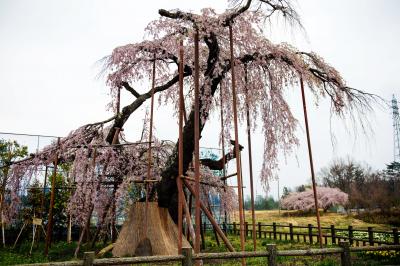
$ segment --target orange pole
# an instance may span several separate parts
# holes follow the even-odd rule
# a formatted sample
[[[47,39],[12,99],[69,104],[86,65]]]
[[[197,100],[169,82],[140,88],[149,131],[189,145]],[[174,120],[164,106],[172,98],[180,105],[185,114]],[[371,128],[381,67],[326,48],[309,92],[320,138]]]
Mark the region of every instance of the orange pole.
[[[233,109],[234,121],[235,141],[235,145],[236,163],[237,173],[238,195],[239,206],[240,228],[240,234],[241,250],[244,251],[245,249],[244,225],[243,213],[243,209],[242,180],[240,160],[239,140],[238,129],[238,121],[237,108],[235,72],[234,68],[235,62],[234,64],[233,44],[233,40],[232,25],[229,25],[230,52],[231,62],[232,87],[233,103],[232,101]],[[242,265],[245,265],[247,263],[243,257],[242,261]]]
[[[318,235],[320,248],[322,248],[322,233],[320,221],[320,217],[318,207],[317,191],[316,186],[315,175],[314,171],[313,160],[311,144],[309,128],[307,112],[306,102],[304,90],[304,86],[302,77],[300,77],[301,89],[303,107],[304,117],[306,129],[307,141],[309,157],[310,169],[311,171],[312,183],[314,198],[315,207],[317,220],[318,231]]]

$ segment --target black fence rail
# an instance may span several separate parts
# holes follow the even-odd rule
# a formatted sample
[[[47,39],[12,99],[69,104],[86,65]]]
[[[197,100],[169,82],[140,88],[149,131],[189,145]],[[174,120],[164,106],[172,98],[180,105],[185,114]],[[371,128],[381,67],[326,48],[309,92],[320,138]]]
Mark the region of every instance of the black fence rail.
[[[193,266],[196,260],[202,260],[204,261],[217,259],[221,260],[225,260],[241,258],[251,258],[260,257],[265,258],[265,265],[272,266],[277,266],[277,258],[280,256],[306,256],[323,255],[340,254],[341,266],[351,266],[351,252],[375,251],[394,250],[400,250],[400,245],[367,246],[365,247],[350,247],[349,242],[339,242],[340,247],[334,248],[311,249],[303,250],[277,250],[276,245],[274,244],[268,244],[265,251],[241,252],[202,253],[196,254],[192,254],[192,248],[184,248],[182,251],[182,255],[160,256],[135,257],[117,258],[113,258],[95,259],[95,252],[85,252],[83,260],[44,263],[30,264],[22,264],[18,266],[53,266],[62,265],[66,266],[79,265],[85,266],[100,265],[122,265],[144,263],[152,264],[159,263],[180,262],[182,266]]]
[[[349,242],[351,246],[370,246],[386,244],[387,245],[399,245],[399,233],[398,228],[394,228],[390,231],[373,230],[373,226],[366,229],[360,229],[354,228],[351,225],[346,228],[336,228],[333,224],[329,227],[321,227],[323,233],[322,238],[323,244],[327,245],[332,244],[336,244],[343,240],[345,240]],[[318,243],[318,231],[316,226],[309,224],[306,226],[299,226],[291,224],[279,224],[275,223],[269,224],[258,222],[256,225],[256,233],[258,239],[267,238],[277,240],[283,240],[295,242]],[[240,225],[234,222],[227,224],[220,224],[221,227],[226,234],[232,234],[239,235],[240,231]],[[252,237],[253,232],[252,225],[246,222],[244,227],[246,237]],[[202,227],[203,231],[207,231],[212,230],[212,225],[204,223]]]

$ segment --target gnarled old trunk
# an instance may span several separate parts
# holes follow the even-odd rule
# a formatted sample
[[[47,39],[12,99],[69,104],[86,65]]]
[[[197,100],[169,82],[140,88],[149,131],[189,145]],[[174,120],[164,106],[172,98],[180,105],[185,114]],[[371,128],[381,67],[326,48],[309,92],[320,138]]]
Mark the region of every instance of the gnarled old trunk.
[[[173,153],[169,159],[166,168],[161,174],[162,178],[157,187],[158,197],[158,203],[160,207],[168,208],[170,214],[175,223],[177,223],[178,195],[177,187],[175,178],[178,176],[178,143],[177,141]],[[211,96],[212,98],[226,72],[230,69],[230,65],[226,66],[223,72],[214,78],[214,71],[216,62],[219,55],[219,49],[217,39],[212,33],[211,36],[204,39],[209,49],[209,53],[207,61],[207,67],[203,75],[210,80],[211,88]],[[191,161],[192,161],[194,148],[194,119],[195,111],[193,106],[183,130],[183,171],[185,174]],[[206,107],[203,113],[199,115],[205,119],[200,119],[199,123],[200,137],[209,113],[209,107],[210,105],[204,102],[204,95],[205,91],[204,85],[200,87],[199,110],[204,110],[202,109],[205,105]]]

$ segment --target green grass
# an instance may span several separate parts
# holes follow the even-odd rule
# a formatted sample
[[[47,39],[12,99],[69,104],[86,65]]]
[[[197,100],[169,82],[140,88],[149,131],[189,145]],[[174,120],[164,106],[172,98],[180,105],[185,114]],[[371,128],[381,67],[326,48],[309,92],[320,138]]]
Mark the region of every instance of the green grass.
[[[35,245],[31,256],[29,254],[30,242],[24,242],[15,249],[7,248],[0,248],[0,265],[9,265],[27,263],[74,260],[73,256],[76,246],[76,242],[71,243],[59,242],[52,245],[48,257],[43,256],[44,244]],[[281,224],[305,225],[310,224],[316,225],[316,219],[314,215],[298,216],[294,211],[281,211],[280,215],[278,211],[256,211],[256,218],[257,222],[272,224],[274,222]],[[345,228],[351,224],[355,229],[365,228],[371,225],[376,230],[389,230],[392,228],[388,225],[366,223],[353,217],[352,215],[345,215],[334,213],[321,213],[321,223],[324,228],[333,224],[338,228]],[[367,265],[400,264],[400,253],[395,253],[391,258],[390,253],[380,252],[352,254],[353,265]],[[278,260],[279,265],[340,265],[340,258],[337,254],[323,257],[319,256],[289,257],[279,257]],[[257,239],[257,250],[265,250],[266,244],[275,243],[279,250],[317,248],[317,245],[311,245],[307,243],[298,243],[294,242],[265,239]],[[217,245],[213,234],[207,232],[206,237],[206,244],[204,252],[222,252],[227,251],[222,241],[220,246]],[[241,265],[240,259],[234,259],[230,260],[220,260],[206,261],[204,265]],[[248,265],[266,265],[266,258],[252,258],[246,260]],[[237,251],[241,250],[239,236],[229,235],[228,238]],[[80,252],[79,257],[82,258],[83,252],[93,250],[87,245],[83,245]],[[252,251],[252,239],[248,238],[246,242],[246,250]],[[246,211],[246,221],[251,225],[251,216],[250,211]],[[94,250],[99,251],[103,246],[99,244]],[[278,228],[278,231],[287,231],[289,228]],[[232,217],[233,219],[237,218],[237,215]],[[106,256],[112,256],[109,252]]]
[[[44,244],[43,242],[38,245],[34,244],[31,256],[29,253],[31,242],[26,241],[23,242],[14,249],[10,247],[0,248],[0,265],[11,265],[27,263],[37,263],[46,262],[63,261],[74,260],[74,252],[76,248],[76,242],[68,243],[64,242],[60,242],[54,243],[50,249],[47,258],[43,254],[44,248]],[[84,252],[93,250],[87,245],[82,245],[79,253],[77,258],[82,258]],[[99,250],[103,245],[96,245],[96,250]]]
[[[30,243],[24,241],[20,246],[15,249],[8,248],[4,249],[0,248],[0,265],[10,265],[26,263],[31,263],[55,261],[62,261],[73,260],[73,254],[76,247],[76,243],[70,243],[60,242],[53,244],[51,249],[47,258],[43,256],[43,243],[34,249],[31,256],[28,255],[30,247]],[[384,264],[397,265],[400,263],[400,252],[365,252],[363,253],[352,253],[352,257],[353,265],[357,266],[366,265],[380,265]],[[286,266],[293,265],[312,265],[321,266],[340,265],[340,255],[330,255],[325,257],[319,256],[287,257],[278,257],[278,264]],[[266,244],[276,243],[278,250],[299,249],[317,248],[317,245],[311,245],[304,243],[292,243],[288,241],[275,241],[267,239],[257,239],[257,250],[266,250]],[[201,252],[223,252],[227,251],[222,241],[220,246],[217,245],[213,234],[209,233],[205,234],[206,244],[205,249]],[[220,260],[204,261],[204,265],[224,265],[228,266],[241,265],[240,259],[232,259],[228,260]],[[251,258],[246,259],[247,265],[266,265],[267,258]],[[240,251],[240,241],[238,236],[229,235],[228,238],[236,250]],[[246,242],[246,250],[251,251],[253,247],[252,243],[252,239],[248,238]],[[91,250],[88,246],[83,245],[79,258],[83,256],[83,252]],[[102,247],[98,245],[94,250],[98,250]],[[171,263],[170,265],[181,265],[177,263]]]

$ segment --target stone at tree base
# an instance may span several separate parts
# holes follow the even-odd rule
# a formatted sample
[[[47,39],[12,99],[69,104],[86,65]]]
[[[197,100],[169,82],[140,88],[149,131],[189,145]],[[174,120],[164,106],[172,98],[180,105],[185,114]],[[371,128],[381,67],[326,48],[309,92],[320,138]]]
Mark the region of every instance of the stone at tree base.
[[[146,221],[145,212],[145,202],[136,202],[131,207],[127,219],[124,223],[113,249],[113,255],[117,257],[130,256],[145,256],[149,251],[150,246],[152,255],[178,255],[178,230],[177,226],[173,221],[169,214],[168,209],[159,207],[157,202],[149,202],[148,205],[147,230],[147,238],[149,242],[147,243],[144,230]],[[182,245],[184,247],[190,247],[190,245],[184,236],[183,238]],[[141,241],[142,243],[141,247],[138,247]]]

